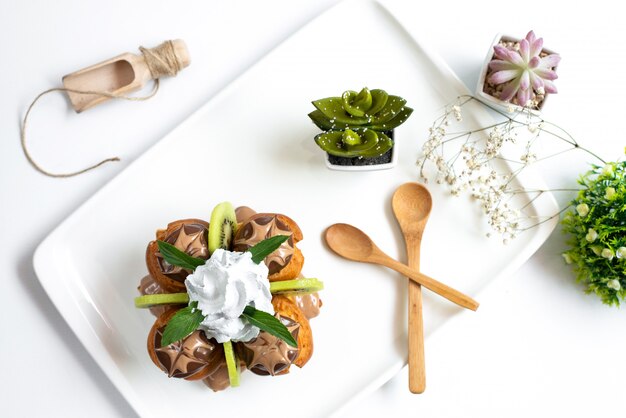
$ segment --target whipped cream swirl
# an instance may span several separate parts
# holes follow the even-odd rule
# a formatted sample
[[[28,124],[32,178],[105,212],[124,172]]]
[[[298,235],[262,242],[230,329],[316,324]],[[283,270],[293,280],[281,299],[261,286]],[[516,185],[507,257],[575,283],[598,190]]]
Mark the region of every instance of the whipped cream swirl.
[[[249,305],[267,313],[274,314],[269,286],[268,269],[264,263],[253,263],[251,252],[232,252],[218,248],[204,265],[197,267],[194,272],[187,277],[185,283],[190,302],[197,301],[199,310],[207,317],[198,328],[203,330],[208,338],[215,338],[220,344],[229,340],[246,342],[258,337],[259,329],[240,317],[245,307]]]

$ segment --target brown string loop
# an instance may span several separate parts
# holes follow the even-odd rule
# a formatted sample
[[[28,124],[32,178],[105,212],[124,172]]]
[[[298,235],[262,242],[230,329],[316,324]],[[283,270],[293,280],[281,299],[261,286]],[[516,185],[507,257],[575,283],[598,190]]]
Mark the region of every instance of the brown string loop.
[[[142,101],[150,99],[158,92],[159,86],[159,78],[164,75],[169,76],[174,76],[181,70],[183,66],[175,52],[173,42],[167,41],[154,48],[149,48],[139,47],[144,57],[149,70],[155,82],[152,92],[146,96],[138,97],[134,97],[102,91],[87,91],[71,89],[60,87],[49,89],[39,94],[31,103],[26,112],[21,126],[20,139],[22,148],[25,156],[29,163],[38,171],[47,176],[57,178],[66,178],[76,176],[92,170],[109,162],[121,161],[119,157],[113,157],[105,159],[95,164],[74,172],[64,173],[53,173],[41,167],[33,158],[28,149],[26,142],[26,131],[30,114],[35,104],[44,96],[53,92],[69,92],[78,94],[97,95],[113,99],[119,99],[131,101]]]

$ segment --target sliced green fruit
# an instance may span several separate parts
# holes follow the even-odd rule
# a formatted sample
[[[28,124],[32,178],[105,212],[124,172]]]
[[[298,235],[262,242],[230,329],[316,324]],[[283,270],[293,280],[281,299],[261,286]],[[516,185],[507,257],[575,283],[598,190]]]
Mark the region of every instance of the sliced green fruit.
[[[365,112],[369,115],[374,115],[383,109],[386,104],[388,99],[388,95],[386,91],[379,89],[371,90],[372,102],[370,108]]]
[[[368,123],[368,118],[362,117],[357,117],[350,114],[344,109],[342,98],[336,97],[331,97],[312,102],[315,107],[325,116],[329,118],[331,123],[336,123],[336,122],[348,124],[352,126],[356,126],[363,125]]]
[[[406,100],[398,96],[389,95],[387,102],[384,107],[384,108],[372,116],[370,124],[373,125],[379,125],[388,121],[396,117],[397,114],[400,113],[406,104]]]
[[[222,202],[213,209],[210,220],[208,235],[208,243],[209,251],[211,254],[218,248],[229,250],[233,241],[237,226],[236,216],[234,208],[230,202]]]
[[[149,308],[154,306],[172,304],[186,304],[190,301],[187,293],[170,293],[168,294],[158,294],[146,295],[140,296],[135,298],[135,308]]]
[[[388,151],[392,148],[394,143],[393,140],[386,135],[380,132],[378,132],[379,139],[375,146],[371,148],[360,153],[359,154],[360,157],[367,158],[377,157],[382,155]]]
[[[399,126],[406,121],[407,118],[412,114],[413,110],[412,108],[406,106],[398,113],[397,113],[395,117],[387,121],[383,122],[379,124],[374,124],[369,127],[378,131],[389,131]]]
[[[239,363],[234,352],[232,342],[228,341],[223,344],[226,364],[227,366],[228,375],[231,387],[238,387],[240,383],[239,378],[240,371],[239,370]]]
[[[315,278],[301,278],[292,280],[271,282],[270,285],[270,292],[273,294],[304,294],[311,293],[323,290],[324,287],[323,282]]]
[[[347,145],[351,145],[353,146],[358,145],[362,142],[360,137],[357,133],[350,129],[346,129],[343,133],[342,138],[342,142]]]

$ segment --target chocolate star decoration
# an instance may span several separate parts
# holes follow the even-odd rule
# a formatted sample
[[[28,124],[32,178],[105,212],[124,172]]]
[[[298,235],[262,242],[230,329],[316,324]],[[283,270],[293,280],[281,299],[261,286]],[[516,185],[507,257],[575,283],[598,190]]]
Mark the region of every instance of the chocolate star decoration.
[[[272,375],[272,376],[286,372],[289,368],[291,364],[298,356],[298,348],[290,346],[284,341],[266,332],[261,331],[258,337],[248,342],[237,344],[240,358],[245,362],[249,370],[258,375]],[[274,316],[283,323],[296,340],[299,332],[300,324],[286,317],[277,314]]]

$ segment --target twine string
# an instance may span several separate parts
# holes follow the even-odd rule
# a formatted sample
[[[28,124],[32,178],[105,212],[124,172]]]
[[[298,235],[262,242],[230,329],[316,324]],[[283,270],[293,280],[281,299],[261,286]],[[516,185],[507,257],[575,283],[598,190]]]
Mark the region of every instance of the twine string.
[[[140,46],[139,49],[143,55],[153,79],[157,79],[163,76],[175,76],[182,69],[183,65],[175,51],[174,45],[172,41],[165,41],[159,46],[152,48],[147,48]]]
[[[95,95],[113,99],[120,99],[130,101],[145,101],[155,96],[159,89],[159,78],[164,75],[169,76],[175,76],[182,68],[182,64],[175,52],[173,42],[167,41],[154,48],[150,48],[138,47],[145,58],[146,65],[155,81],[153,89],[148,95],[137,97],[103,91],[78,90],[62,87],[57,87],[46,90],[37,95],[28,107],[21,125],[20,140],[22,149],[27,160],[37,171],[47,176],[55,178],[67,178],[76,176],[92,170],[110,162],[120,161],[120,157],[115,157],[107,158],[95,164],[74,172],[64,173],[54,173],[45,169],[35,161],[28,149],[26,139],[26,131],[28,124],[30,113],[37,102],[44,96],[54,92],[66,92],[87,95]]]

